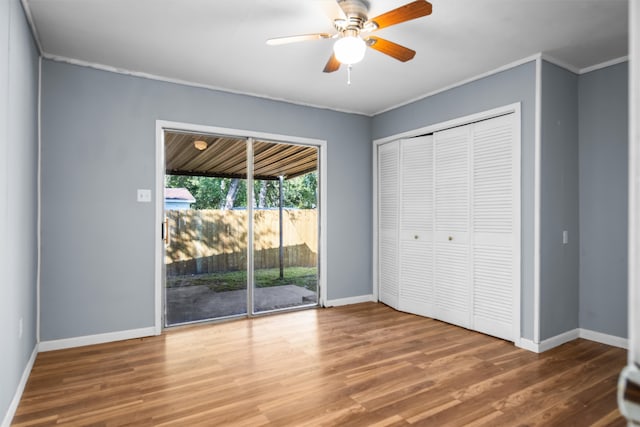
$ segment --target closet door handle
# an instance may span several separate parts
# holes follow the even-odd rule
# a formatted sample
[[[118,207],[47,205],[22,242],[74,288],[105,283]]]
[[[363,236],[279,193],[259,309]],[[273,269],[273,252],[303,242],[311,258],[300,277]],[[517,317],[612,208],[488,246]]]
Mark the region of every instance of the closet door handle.
[[[452,235],[451,237],[450,235],[448,238],[449,241],[452,241],[453,239]]]

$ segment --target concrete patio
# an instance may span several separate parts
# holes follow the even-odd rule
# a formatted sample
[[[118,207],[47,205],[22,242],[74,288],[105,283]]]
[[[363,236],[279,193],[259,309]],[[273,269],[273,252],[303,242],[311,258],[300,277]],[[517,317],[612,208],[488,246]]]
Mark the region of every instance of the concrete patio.
[[[195,286],[174,287],[166,289],[167,307],[167,325],[173,325],[202,320],[245,314],[247,310],[247,290],[215,292],[205,285]],[[315,292],[296,285],[285,285],[254,289],[254,299],[256,307],[255,311],[260,312],[305,305],[317,304],[317,296]]]

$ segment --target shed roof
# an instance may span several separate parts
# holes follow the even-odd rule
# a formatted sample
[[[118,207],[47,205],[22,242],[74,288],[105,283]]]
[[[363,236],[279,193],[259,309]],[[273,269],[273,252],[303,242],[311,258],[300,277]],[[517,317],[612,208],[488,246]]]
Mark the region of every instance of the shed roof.
[[[165,200],[172,200],[188,202],[194,203],[193,202],[197,201],[187,188],[165,188],[164,193]]]
[[[246,139],[234,137],[188,133],[176,131],[165,131],[166,173],[172,175],[206,176],[211,177],[247,178],[246,146]],[[254,164],[254,178],[262,180],[277,180],[280,175],[290,179],[316,170],[318,149],[314,147],[274,142],[255,140],[253,148]],[[194,143],[197,139],[207,142],[207,147],[201,151],[195,148]]]

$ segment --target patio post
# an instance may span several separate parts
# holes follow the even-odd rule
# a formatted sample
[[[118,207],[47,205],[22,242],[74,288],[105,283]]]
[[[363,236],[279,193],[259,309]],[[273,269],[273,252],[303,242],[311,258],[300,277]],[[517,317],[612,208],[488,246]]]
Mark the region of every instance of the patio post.
[[[283,234],[283,209],[284,199],[283,186],[284,176],[281,175],[278,177],[279,181],[279,261],[280,275],[280,279],[284,279],[284,263]]]

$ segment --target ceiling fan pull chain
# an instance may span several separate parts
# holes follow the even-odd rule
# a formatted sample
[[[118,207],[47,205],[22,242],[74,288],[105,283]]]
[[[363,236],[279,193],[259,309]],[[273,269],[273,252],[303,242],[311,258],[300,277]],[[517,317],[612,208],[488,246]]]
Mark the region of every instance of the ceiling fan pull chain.
[[[352,64],[348,64],[347,71],[348,75],[347,82],[348,85],[351,85],[351,76]]]

